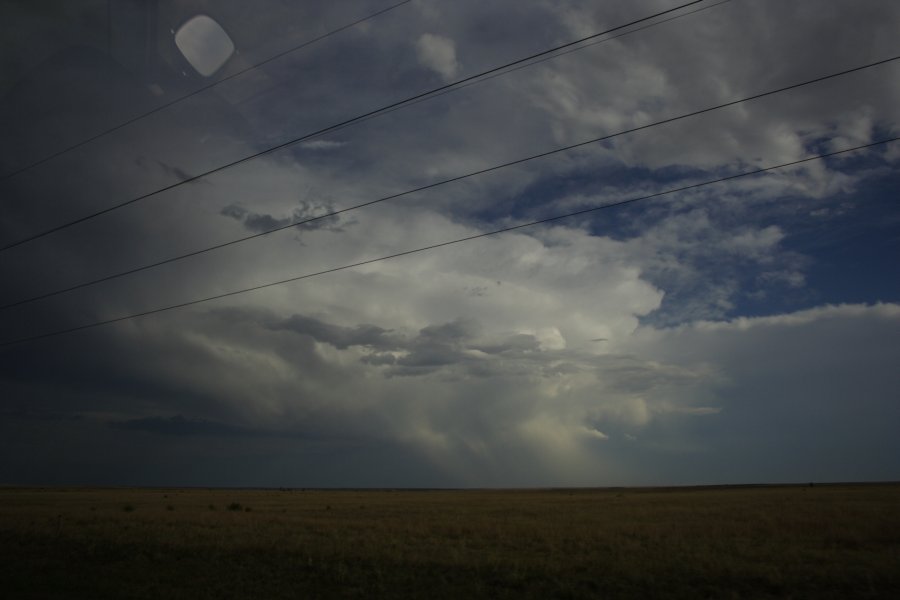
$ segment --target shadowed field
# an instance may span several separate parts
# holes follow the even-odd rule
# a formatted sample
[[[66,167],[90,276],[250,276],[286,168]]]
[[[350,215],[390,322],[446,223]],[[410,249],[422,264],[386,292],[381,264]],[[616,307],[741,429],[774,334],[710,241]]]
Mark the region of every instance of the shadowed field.
[[[700,488],[506,491],[378,491],[147,489],[0,489],[0,575],[7,598],[317,598],[321,597],[538,598],[636,597],[709,598],[900,598],[900,484]]]

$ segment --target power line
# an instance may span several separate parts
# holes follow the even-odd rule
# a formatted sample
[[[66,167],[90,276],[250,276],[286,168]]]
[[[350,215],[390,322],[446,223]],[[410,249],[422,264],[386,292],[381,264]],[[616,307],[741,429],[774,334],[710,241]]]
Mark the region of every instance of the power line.
[[[501,77],[529,67],[598,45],[673,21],[726,4],[733,0],[720,0],[719,2],[651,23],[622,33],[565,50],[509,69],[486,76],[474,81],[468,82],[457,87],[439,92],[424,98],[409,102],[401,107],[396,107],[360,121],[391,113],[397,110],[411,106],[427,100],[459,91],[463,89]],[[344,127],[339,127],[332,131],[336,131]]]
[[[475,171],[369,201],[349,207],[288,224],[208,247],[64,288],[20,300],[0,306],[0,311],[87,287],[209,252],[319,220],[332,217],[365,207],[462,180],[602,141],[696,116],[706,113],[831,79],[900,59],[900,56],[894,57],[750,96],[699,110],[573,144]]]
[[[231,79],[344,30],[352,27],[407,3],[413,0],[404,1],[334,30],[269,58],[252,66],[234,73],[216,82],[174,100],[98,134],[94,136],[20,169],[0,176],[0,182],[21,173],[80,147],[200,93]],[[443,91],[384,111],[359,120],[360,122],[410,106],[432,98],[445,95],[481,83],[551,60],[648,29],[726,4],[734,0],[721,0],[713,4],[699,8],[612,36],[576,47],[517,66]],[[345,126],[336,126],[332,131],[342,130]]]
[[[666,190],[643,196],[628,199],[545,218],[525,223],[392,254],[276,281],[141,312],[38,335],[7,341],[0,343],[1,348],[75,332],[177,309],[315,277],[440,248],[555,221],[630,204],[675,193],[703,187],[800,164],[890,143],[900,140],[899,136],[891,138],[776,165]]]
[[[465,83],[512,67],[604,35],[635,25],[698,3],[705,0],[693,0],[679,6],[594,34],[531,55],[433,89],[387,105],[341,122],[287,141],[220,166],[126,201],[32,235],[1,247],[0,252],[7,250],[81,223],[123,207],[209,176],[216,173],[283,149],[301,142],[364,120],[376,115]]]
[[[149,111],[129,119],[103,131],[18,169],[7,173],[0,176],[1,182],[52,160],[128,126],[181,102],[264,65],[358,25],[408,3],[413,0],[404,0],[307,41],[272,56],[260,62],[235,72],[208,85],[199,88],[194,91],[156,107]]]

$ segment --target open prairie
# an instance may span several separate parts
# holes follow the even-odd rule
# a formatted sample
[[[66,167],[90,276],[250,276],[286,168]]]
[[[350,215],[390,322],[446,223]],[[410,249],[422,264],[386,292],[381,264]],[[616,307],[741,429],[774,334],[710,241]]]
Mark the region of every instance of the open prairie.
[[[417,597],[440,598],[502,597],[845,598],[898,597],[900,582],[900,484],[653,489],[412,491],[307,490],[8,488],[0,490],[0,563],[5,598],[218,598]]]

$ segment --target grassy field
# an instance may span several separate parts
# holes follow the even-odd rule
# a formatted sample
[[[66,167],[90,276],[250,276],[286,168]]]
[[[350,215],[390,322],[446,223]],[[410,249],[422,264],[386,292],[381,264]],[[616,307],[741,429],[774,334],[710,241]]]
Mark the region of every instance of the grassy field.
[[[174,489],[0,489],[0,576],[6,598],[411,598],[589,598],[900,598],[900,485],[819,485],[772,487],[501,491],[365,491]]]

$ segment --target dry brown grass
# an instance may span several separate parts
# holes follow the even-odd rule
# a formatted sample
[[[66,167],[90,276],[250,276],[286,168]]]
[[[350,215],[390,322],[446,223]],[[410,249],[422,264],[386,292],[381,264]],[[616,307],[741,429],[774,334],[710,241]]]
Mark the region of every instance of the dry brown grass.
[[[0,489],[0,571],[10,598],[103,598],[388,597],[392,598],[547,597],[803,598],[900,597],[900,485],[817,486],[650,490],[426,491],[330,491],[123,489]]]

